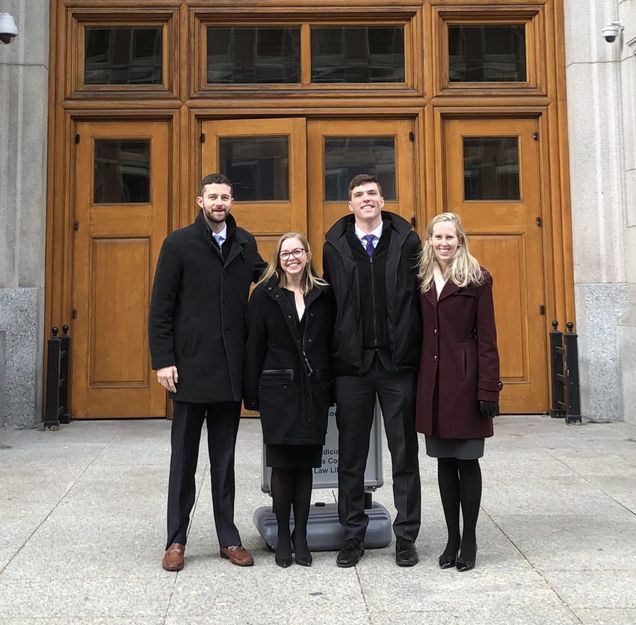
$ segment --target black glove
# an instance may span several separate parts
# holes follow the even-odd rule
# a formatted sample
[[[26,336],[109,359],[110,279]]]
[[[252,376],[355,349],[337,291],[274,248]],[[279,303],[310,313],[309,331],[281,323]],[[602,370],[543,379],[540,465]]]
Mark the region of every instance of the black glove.
[[[480,400],[479,403],[480,412],[481,416],[485,419],[492,418],[499,415],[499,403],[496,401],[486,401]]]

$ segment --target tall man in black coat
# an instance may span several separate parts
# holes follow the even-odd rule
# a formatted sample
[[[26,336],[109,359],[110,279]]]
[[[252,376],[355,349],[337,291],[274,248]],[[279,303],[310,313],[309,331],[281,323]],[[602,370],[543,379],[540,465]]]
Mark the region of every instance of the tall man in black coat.
[[[337,307],[332,351],[339,436],[338,493],[339,518],[344,530],[345,541],[337,557],[338,567],[355,566],[364,553],[364,539],[369,520],[364,510],[364,474],[377,395],[383,415],[385,430],[392,461],[394,502],[398,513],[393,526],[396,537],[396,563],[400,566],[413,566],[419,561],[414,543],[420,527],[420,486],[417,437],[414,420],[415,386],[421,339],[421,324],[416,274],[421,241],[408,222],[398,215],[382,210],[384,203],[379,183],[373,175],[361,174],[353,178],[349,186],[349,208],[352,213],[336,222],[326,235],[323,264],[325,278],[332,285]]]
[[[258,279],[266,265],[260,256],[253,236],[237,226],[230,212],[233,200],[231,183],[223,174],[210,174],[202,180],[196,201],[201,210],[194,223],[170,234],[163,243],[156,271],[149,316],[149,332],[152,367],[157,370],[157,381],[169,391],[174,404],[171,438],[171,456],[168,498],[166,551],[162,561],[163,569],[177,571],[183,568],[188,524],[195,497],[195,477],[202,424],[206,421],[214,517],[221,556],[240,566],[253,565],[253,557],[242,545],[238,530],[234,522],[234,498],[235,494],[234,453],[239,424],[245,342],[246,308],[250,285]]]

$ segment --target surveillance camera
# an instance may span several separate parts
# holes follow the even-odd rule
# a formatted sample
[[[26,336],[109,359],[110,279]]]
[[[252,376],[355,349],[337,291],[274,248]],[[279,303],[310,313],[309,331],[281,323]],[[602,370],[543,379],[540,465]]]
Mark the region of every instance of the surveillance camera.
[[[5,44],[9,44],[18,34],[18,30],[16,24],[12,15],[7,13],[0,13],[0,41]]]
[[[620,34],[624,27],[622,21],[613,21],[601,29],[601,32],[605,40],[609,43],[613,43],[617,38]]]

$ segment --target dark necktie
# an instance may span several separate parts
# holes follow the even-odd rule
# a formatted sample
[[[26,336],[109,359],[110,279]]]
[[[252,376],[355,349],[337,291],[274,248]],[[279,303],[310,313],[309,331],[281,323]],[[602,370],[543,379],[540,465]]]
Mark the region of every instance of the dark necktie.
[[[373,243],[375,238],[377,238],[372,233],[361,238],[366,241],[365,247],[366,253],[367,253],[370,258],[374,255],[374,251],[375,249]]]

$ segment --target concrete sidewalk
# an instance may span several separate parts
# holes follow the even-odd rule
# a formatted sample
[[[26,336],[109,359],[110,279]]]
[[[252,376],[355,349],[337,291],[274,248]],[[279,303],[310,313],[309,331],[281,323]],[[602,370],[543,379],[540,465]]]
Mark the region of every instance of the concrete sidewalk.
[[[186,556],[186,568],[179,574],[162,571],[170,425],[168,421],[74,422],[55,432],[0,430],[0,625],[160,625],[396,624],[594,624],[633,625],[636,621],[636,428],[622,423],[566,426],[560,419],[507,416],[496,420],[496,436],[488,441],[482,465],[484,492],[478,530],[479,549],[476,569],[466,573],[439,570],[436,560],[445,543],[445,529],[436,482],[436,463],[420,451],[423,488],[423,524],[417,544],[421,560],[415,568],[403,569],[394,564],[394,546],[367,552],[357,568],[337,569],[333,552],[314,553],[314,567],[278,568],[251,521],[254,509],[271,501],[260,490],[261,436],[258,420],[242,420],[237,451],[237,520],[245,545],[254,552],[256,566],[244,570],[220,559],[212,520],[207,456],[202,447],[198,473],[199,495],[193,516]],[[393,512],[388,452],[384,452],[385,485],[373,497]],[[336,501],[333,491],[315,490],[314,500]]]

